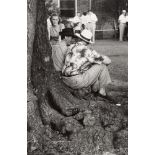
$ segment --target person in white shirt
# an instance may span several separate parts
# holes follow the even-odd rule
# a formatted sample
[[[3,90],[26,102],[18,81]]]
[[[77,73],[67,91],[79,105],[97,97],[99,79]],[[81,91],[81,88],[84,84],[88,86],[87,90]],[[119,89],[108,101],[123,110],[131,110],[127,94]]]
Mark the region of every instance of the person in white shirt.
[[[126,10],[122,10],[122,14],[120,15],[118,20],[119,24],[119,32],[120,36],[119,34],[119,40],[122,41],[123,41],[124,32],[126,25],[127,20],[126,15]]]
[[[81,31],[81,25],[82,27],[81,18],[81,13],[79,12],[77,12],[77,14],[73,19],[72,17],[71,22],[73,23],[74,29],[75,34],[76,33],[80,33]]]
[[[80,12],[77,12],[77,15],[73,18],[73,22],[76,23],[81,22],[81,16]]]
[[[126,22],[128,22],[128,11],[126,14]]]
[[[87,29],[88,19],[87,12],[83,12],[83,15],[81,17],[81,22],[85,29],[86,27]]]
[[[88,26],[87,26],[90,31],[91,31],[93,35],[92,40],[93,43],[95,43],[95,33],[96,27],[96,23],[98,20],[97,16],[90,10],[89,10],[87,14],[88,18]]]

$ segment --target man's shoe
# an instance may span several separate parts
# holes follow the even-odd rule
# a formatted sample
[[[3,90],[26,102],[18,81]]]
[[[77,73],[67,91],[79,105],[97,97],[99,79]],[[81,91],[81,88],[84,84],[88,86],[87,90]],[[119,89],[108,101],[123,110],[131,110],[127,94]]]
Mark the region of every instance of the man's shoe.
[[[114,104],[117,104],[113,97],[111,97],[111,96],[107,94],[108,95],[104,96],[98,93],[98,95],[96,96],[100,97],[104,100]]]
[[[110,102],[116,104],[116,102],[113,97],[112,97],[107,94],[107,95],[102,98],[104,98],[108,100]]]

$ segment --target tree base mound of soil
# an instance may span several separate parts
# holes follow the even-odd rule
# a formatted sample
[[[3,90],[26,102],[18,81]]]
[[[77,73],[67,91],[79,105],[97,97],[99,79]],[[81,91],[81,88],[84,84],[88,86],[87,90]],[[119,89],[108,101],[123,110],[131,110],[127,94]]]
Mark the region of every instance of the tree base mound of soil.
[[[127,84],[115,81],[108,87],[108,91],[111,92],[114,97],[121,106],[118,106],[107,101],[101,101],[96,98],[91,94],[80,99],[72,95],[67,87],[63,84],[61,80],[58,80],[59,76],[60,75],[54,74],[55,76],[51,80],[47,92],[45,99],[41,104],[40,102],[41,117],[43,121],[42,127],[41,138],[41,142],[35,140],[33,135],[28,142],[28,154],[37,154],[73,154],[98,155],[107,153],[120,155],[121,154],[127,154],[128,140],[128,111],[127,107],[128,101],[127,90]],[[31,101],[36,103],[37,97],[31,94]],[[31,132],[28,132],[28,137],[31,137]],[[63,98],[60,98],[61,93],[63,94]],[[56,96],[54,100],[53,100],[52,96]],[[67,103],[66,100],[66,96],[67,98]]]

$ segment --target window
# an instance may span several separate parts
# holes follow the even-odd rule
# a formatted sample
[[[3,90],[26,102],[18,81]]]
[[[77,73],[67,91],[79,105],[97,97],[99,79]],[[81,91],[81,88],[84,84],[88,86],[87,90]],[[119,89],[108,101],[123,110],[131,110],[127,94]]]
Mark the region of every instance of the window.
[[[74,17],[75,15],[75,0],[60,0],[60,4],[61,16],[64,17],[64,16],[67,17]]]

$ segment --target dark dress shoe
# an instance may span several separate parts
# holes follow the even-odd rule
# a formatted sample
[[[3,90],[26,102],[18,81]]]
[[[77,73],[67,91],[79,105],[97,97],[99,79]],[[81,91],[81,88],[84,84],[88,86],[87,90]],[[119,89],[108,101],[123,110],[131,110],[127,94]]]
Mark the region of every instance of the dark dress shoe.
[[[98,93],[97,96],[98,97],[102,98],[102,100],[104,100],[114,104],[117,104],[113,97],[111,97],[111,96],[107,94],[108,95],[104,96]]]

